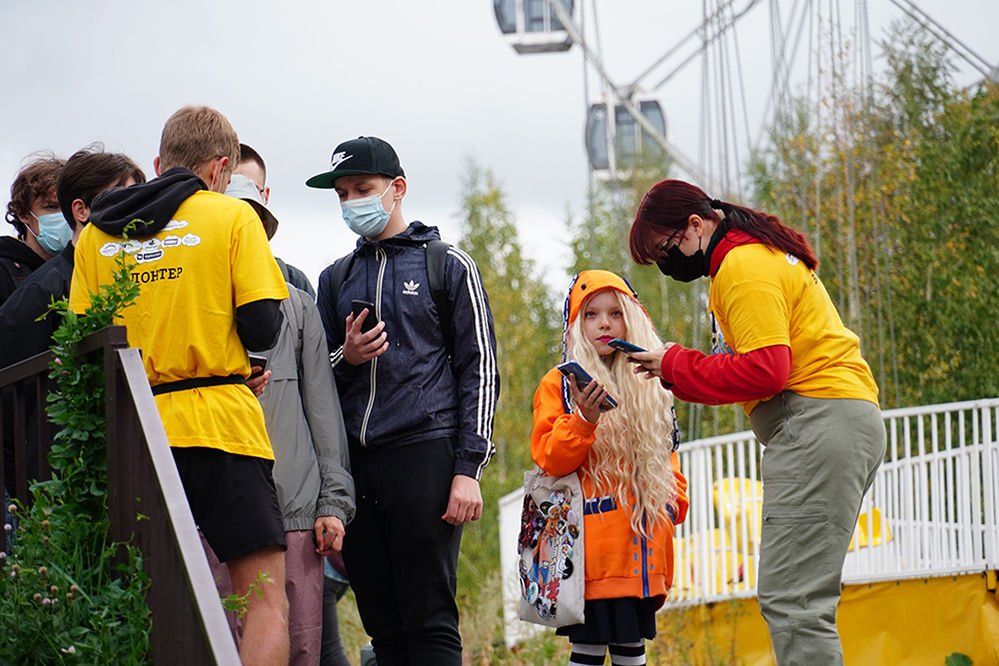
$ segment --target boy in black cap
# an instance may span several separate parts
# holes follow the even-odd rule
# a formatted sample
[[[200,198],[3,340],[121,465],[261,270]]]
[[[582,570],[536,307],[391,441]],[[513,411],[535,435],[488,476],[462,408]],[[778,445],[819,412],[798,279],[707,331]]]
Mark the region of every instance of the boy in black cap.
[[[365,630],[370,634],[379,666],[394,664],[461,664],[461,646],[455,600],[457,559],[462,523],[481,517],[482,503],[478,480],[494,449],[490,439],[499,384],[492,317],[477,266],[467,254],[454,247],[447,248],[443,271],[450,316],[444,316],[431,292],[427,248],[440,242],[437,229],[415,221],[407,225],[400,206],[408,187],[396,153],[387,142],[374,137],[362,137],[339,144],[332,155],[330,170],[308,179],[307,186],[337,190],[345,223],[360,237],[342,278],[332,265],[319,277],[318,304],[326,333],[346,424],[357,495],[357,511],[342,550]],[[351,311],[355,299],[372,305]]]

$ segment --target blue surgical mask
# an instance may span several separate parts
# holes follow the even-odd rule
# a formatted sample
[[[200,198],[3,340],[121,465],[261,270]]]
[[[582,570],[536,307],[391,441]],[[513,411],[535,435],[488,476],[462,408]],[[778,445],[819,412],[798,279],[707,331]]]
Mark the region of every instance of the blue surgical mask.
[[[391,182],[384,192],[380,194],[341,202],[342,215],[348,227],[355,233],[366,238],[375,238],[380,235],[387,225],[395,205],[395,200],[390,210],[386,211],[382,204],[382,197],[393,187]]]
[[[35,216],[38,221],[38,233],[36,234],[26,225],[27,230],[34,235],[43,249],[52,256],[61,252],[69,243],[73,236],[73,230],[69,225],[61,212],[38,216]]]

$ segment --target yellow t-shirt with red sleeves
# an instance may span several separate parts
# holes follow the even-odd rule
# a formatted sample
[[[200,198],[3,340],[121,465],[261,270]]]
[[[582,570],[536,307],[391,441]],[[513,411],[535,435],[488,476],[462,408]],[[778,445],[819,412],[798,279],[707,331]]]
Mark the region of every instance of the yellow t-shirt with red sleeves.
[[[202,189],[183,201],[168,224],[151,238],[128,240],[107,234],[91,224],[86,226],[77,245],[70,297],[70,308],[81,315],[90,304],[90,294],[113,280],[116,257],[124,251],[131,264],[131,278],[141,286],[138,298],[120,314],[120,323],[127,325],[129,346],[141,348],[147,377],[152,385],[197,377],[249,375],[248,355],[236,331],[235,308],[260,299],[287,299],[287,287],[269,247],[264,228],[249,203]],[[167,392],[155,398],[171,447],[205,447],[270,460],[274,459],[258,400],[243,383]]]
[[[791,350],[791,370],[785,389],[810,397],[863,399],[878,404],[878,389],[868,365],[861,355],[858,337],[845,326],[818,276],[797,258],[759,243],[735,246],[726,254],[711,282],[708,306],[716,328],[712,353],[744,353],[775,345],[788,345]],[[748,415],[759,401],[741,403]]]

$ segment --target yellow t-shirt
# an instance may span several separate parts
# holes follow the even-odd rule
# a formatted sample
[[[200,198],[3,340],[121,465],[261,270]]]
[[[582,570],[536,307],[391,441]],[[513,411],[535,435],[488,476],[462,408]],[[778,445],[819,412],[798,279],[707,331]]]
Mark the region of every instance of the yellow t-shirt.
[[[90,294],[113,280],[116,255],[125,251],[133,264],[131,276],[140,286],[140,296],[121,314],[121,323],[127,326],[129,346],[141,348],[145,370],[151,385],[197,377],[249,375],[248,355],[236,331],[235,308],[260,299],[287,299],[287,287],[271,252],[260,220],[248,203],[203,189],[186,198],[163,230],[140,241],[111,236],[91,224],[84,228],[77,246],[69,305],[74,312],[83,313],[90,303]],[[168,392],[155,397],[171,447],[208,447],[236,454],[274,460],[259,402],[244,384],[233,384]]]
[[[724,258],[711,283],[708,306],[715,325],[714,353],[744,353],[774,345],[790,346],[792,358],[790,374],[785,388],[807,397],[864,399],[878,404],[878,389],[868,365],[861,355],[858,337],[845,326],[818,276],[796,257],[778,251],[757,242],[732,248]],[[759,401],[742,403],[748,415]]]

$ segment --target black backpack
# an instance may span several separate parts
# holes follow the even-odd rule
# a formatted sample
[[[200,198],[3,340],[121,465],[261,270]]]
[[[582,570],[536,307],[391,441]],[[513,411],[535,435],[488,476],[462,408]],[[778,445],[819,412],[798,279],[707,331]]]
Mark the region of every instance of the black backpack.
[[[446,350],[451,354],[453,342],[451,328],[452,310],[446,283],[446,255],[451,246],[442,240],[430,240],[425,246],[429,288],[438,313]],[[336,304],[339,290],[351,269],[355,256],[353,252],[337,259],[332,266],[329,285],[331,303]],[[340,330],[341,341],[345,336],[345,332]],[[338,322],[342,328],[343,322]]]

